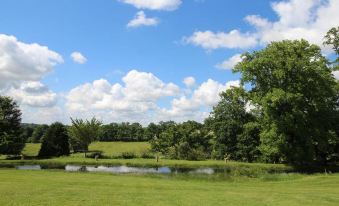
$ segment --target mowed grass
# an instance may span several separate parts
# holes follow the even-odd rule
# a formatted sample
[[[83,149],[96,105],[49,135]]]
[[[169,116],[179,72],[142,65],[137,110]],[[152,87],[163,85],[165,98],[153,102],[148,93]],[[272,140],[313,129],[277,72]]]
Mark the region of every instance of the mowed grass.
[[[150,144],[147,142],[95,142],[91,144],[90,143],[89,150],[98,150],[103,151],[104,155],[113,156],[120,156],[124,152],[131,152],[138,156],[141,156],[142,154],[150,151]]]
[[[334,206],[339,204],[339,174],[327,175],[297,175],[291,174],[280,180],[271,181],[255,178],[245,178],[236,180],[224,181],[210,181],[202,179],[182,179],[174,177],[161,176],[116,175],[104,173],[76,173],[46,170],[47,171],[25,171],[5,169],[0,171],[0,205],[98,205],[154,206],[177,205],[201,206],[249,205],[253,206],[270,205],[278,206],[283,205],[293,206],[295,205],[320,206]]]
[[[33,157],[38,155],[41,145],[40,143],[26,143],[24,149],[22,150],[22,154],[26,156]]]
[[[144,153],[146,153],[150,151],[150,144],[147,142],[93,142],[93,143],[89,145],[89,150],[98,150],[102,151],[105,155],[114,157],[119,156],[124,152],[131,152],[136,154],[134,155],[140,156]],[[29,157],[37,156],[39,152],[41,145],[40,143],[26,143],[26,144],[22,152],[25,156],[31,156]]]

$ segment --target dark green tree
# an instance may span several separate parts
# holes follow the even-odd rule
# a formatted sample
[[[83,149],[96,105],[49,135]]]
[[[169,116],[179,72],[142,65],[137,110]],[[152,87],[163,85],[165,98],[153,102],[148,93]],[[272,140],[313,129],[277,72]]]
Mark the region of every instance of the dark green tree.
[[[270,162],[283,161],[294,164],[302,164],[316,162],[321,163],[325,163],[329,161],[331,157],[328,151],[333,151],[335,146],[339,142],[334,133],[338,112],[338,95],[337,84],[327,63],[327,59],[323,56],[319,47],[311,44],[304,40],[296,41],[286,41],[272,43],[262,50],[244,54],[243,61],[236,66],[234,71],[242,73],[242,83],[246,83],[251,85],[250,94],[252,103],[257,105],[260,110],[261,116],[260,120],[261,132],[260,132],[261,144],[260,148],[265,160]]]
[[[11,99],[10,97],[0,96],[0,154],[4,154],[15,155],[20,154],[25,144],[25,139],[20,135],[21,125],[20,127],[21,121],[21,112],[16,102]]]
[[[57,122],[52,124],[51,124],[49,128],[47,130],[42,140],[42,143],[41,148],[38,155],[40,157],[49,157],[56,156],[56,157],[70,154],[70,149],[68,132],[66,127],[61,123]]]
[[[215,136],[215,139],[213,155],[215,158],[222,159],[226,156],[231,159],[236,160],[250,160],[246,157],[248,156],[246,150],[255,150],[257,146],[257,142],[256,137],[249,136],[245,135],[240,135],[243,133],[245,124],[255,119],[253,115],[246,111],[246,107],[249,103],[246,92],[243,88],[237,87],[233,87],[220,94],[221,98],[220,102],[214,107],[210,117],[208,121],[208,126],[213,132]],[[245,154],[241,154],[238,147],[246,147],[239,142],[239,138],[240,136],[244,144],[246,142],[252,142],[247,146],[253,146],[253,148],[244,150]],[[247,139],[245,142],[245,137]]]

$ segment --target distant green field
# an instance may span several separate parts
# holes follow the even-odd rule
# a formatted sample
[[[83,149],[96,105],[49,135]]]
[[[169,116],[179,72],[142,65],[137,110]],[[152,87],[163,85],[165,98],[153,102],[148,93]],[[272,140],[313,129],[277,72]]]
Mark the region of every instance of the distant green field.
[[[26,143],[26,144],[22,152],[23,155],[33,157],[38,155],[41,145],[40,143]]]
[[[201,179],[182,179],[174,177],[162,176],[117,175],[102,173],[74,173],[59,171],[23,171],[6,169],[0,171],[0,205],[14,205],[18,206],[25,205],[64,205],[99,205],[152,206],[180,205],[195,206],[225,206],[229,205],[236,206],[240,205],[251,206],[271,205],[278,206],[286,205],[291,206],[302,205],[313,206],[337,206],[339,202],[339,175],[301,175],[293,174],[280,176],[274,180],[245,178],[241,178],[236,180],[212,181]]]
[[[102,151],[105,155],[110,156],[120,156],[124,152],[132,152],[139,156],[145,152],[147,152],[151,149],[149,143],[145,142],[94,142],[89,146],[89,150],[98,150]],[[26,143],[24,150],[21,152],[26,156],[37,156],[39,152],[41,144],[39,143]]]
[[[124,152],[132,152],[139,156],[143,153],[148,152],[150,149],[150,144],[146,142],[94,142],[89,146],[89,150],[98,150],[103,151],[104,154],[110,156],[120,156]]]

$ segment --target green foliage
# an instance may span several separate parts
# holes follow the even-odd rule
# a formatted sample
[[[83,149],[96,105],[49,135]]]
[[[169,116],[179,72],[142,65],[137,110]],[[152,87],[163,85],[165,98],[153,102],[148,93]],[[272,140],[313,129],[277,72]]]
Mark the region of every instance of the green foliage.
[[[137,157],[135,153],[133,152],[123,152],[121,155],[122,158],[125,159],[132,159]]]
[[[213,156],[218,159],[222,159],[226,157],[233,160],[254,161],[257,157],[257,149],[259,142],[257,133],[259,129],[256,123],[250,121],[255,121],[254,115],[246,110],[250,102],[249,102],[246,91],[242,88],[234,87],[222,93],[220,102],[214,107],[210,117],[207,121],[208,127],[212,130],[215,137]]]
[[[44,125],[39,125],[35,127],[31,137],[31,142],[34,143],[38,143],[42,142],[42,139],[44,135],[48,128],[48,125],[42,124]]]
[[[333,50],[334,50],[337,55],[338,56],[336,60],[337,65],[338,67],[339,59],[339,29],[339,25],[338,27],[334,27],[329,30],[325,36],[325,39],[324,44],[327,45],[331,46]]]
[[[35,127],[35,124],[21,124],[21,129],[20,133],[21,139],[22,137],[25,141],[26,142],[31,142],[31,138]]]
[[[24,147],[25,139],[20,133],[21,129],[21,113],[19,108],[16,102],[9,97],[0,96],[0,154],[4,154],[15,155],[19,154]]]
[[[325,163],[329,161],[333,161],[327,151],[333,151],[337,146],[338,138],[338,134],[334,135],[336,120],[338,120],[338,89],[337,84],[331,73],[331,69],[328,66],[326,58],[322,55],[319,47],[311,44],[304,40],[298,41],[285,41],[272,43],[262,50],[251,53],[246,53],[243,57],[244,60],[235,67],[235,71],[242,72],[242,83],[251,83],[250,95],[252,102],[260,107],[261,141],[261,151],[267,161],[285,161],[295,164],[300,164],[316,162]]]
[[[71,118],[72,124],[73,125],[69,127],[69,134],[71,138],[71,145],[74,151],[87,151],[90,143],[98,139],[99,130],[102,123],[98,120],[96,118],[92,118],[89,122],[89,120],[75,119],[75,120]]]
[[[208,135],[208,131],[204,129],[203,125],[194,121],[188,121],[181,124],[177,124],[170,122],[164,123],[160,123],[160,127],[163,127],[164,129],[157,138],[157,135],[150,141],[152,148],[153,152],[159,152],[171,158],[176,159],[199,160],[207,159],[210,155],[211,145],[210,136]]]
[[[49,128],[47,130],[43,138],[40,150],[38,156],[41,157],[47,157],[68,155],[70,154],[69,141],[69,137],[67,132],[67,128],[61,123],[58,122],[51,124]]]
[[[126,141],[130,142],[133,141],[135,142],[140,141],[144,141],[148,140],[148,138],[145,134],[144,129],[141,124],[137,123],[133,123],[131,124],[128,122],[123,122],[121,123],[113,123],[106,125],[104,125],[100,127],[99,135],[99,140],[102,141]]]

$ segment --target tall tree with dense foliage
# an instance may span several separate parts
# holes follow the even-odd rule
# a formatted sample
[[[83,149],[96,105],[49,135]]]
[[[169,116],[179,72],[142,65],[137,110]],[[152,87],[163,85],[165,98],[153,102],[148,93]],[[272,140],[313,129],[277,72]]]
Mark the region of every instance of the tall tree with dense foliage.
[[[70,149],[68,132],[66,127],[61,123],[58,122],[51,124],[49,128],[47,130],[43,138],[41,148],[38,155],[40,157],[49,157],[56,156],[56,157],[70,154]]]
[[[235,72],[242,72],[242,83],[248,83],[252,86],[249,92],[251,96],[251,101],[261,109],[261,130],[260,134],[261,142],[261,151],[265,159],[272,162],[277,161],[285,161],[294,164],[315,163],[325,163],[331,160],[333,153],[339,142],[338,137],[335,133],[335,128],[338,112],[338,95],[337,84],[327,63],[327,59],[323,56],[319,47],[311,44],[304,40],[296,41],[286,41],[272,43],[262,50],[244,54],[243,61],[235,67]]]
[[[0,154],[6,154],[15,155],[20,153],[23,148],[25,143],[25,139],[20,135],[21,123],[21,112],[16,102],[11,99],[10,97],[0,96]]]
[[[99,131],[102,123],[94,117],[89,121],[90,120],[74,119],[71,118],[72,124],[69,128],[69,134],[71,138],[71,144],[74,151],[78,151],[82,150],[83,151],[87,151],[90,143],[98,139]]]
[[[244,130],[244,125],[255,120],[254,116],[245,110],[249,103],[246,92],[242,87],[234,87],[229,89],[222,93],[220,102],[214,107],[208,122],[209,127],[213,132],[215,136],[215,141],[213,155],[215,158],[222,159],[226,156],[231,159],[236,160],[252,161],[254,157],[249,158],[249,153],[256,153],[259,142],[257,137],[249,135],[256,132],[249,131],[250,126],[248,126],[246,134],[242,134]]]

